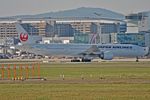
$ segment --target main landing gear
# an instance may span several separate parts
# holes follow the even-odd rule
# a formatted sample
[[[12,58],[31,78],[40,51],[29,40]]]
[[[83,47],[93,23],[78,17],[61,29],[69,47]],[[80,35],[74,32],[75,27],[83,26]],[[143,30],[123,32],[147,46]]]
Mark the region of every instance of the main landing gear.
[[[83,57],[82,62],[91,62],[91,59],[84,59]]]
[[[72,59],[71,62],[80,62],[80,60],[78,59]]]
[[[82,58],[81,60],[77,59],[72,59],[71,62],[91,62],[91,59],[86,59]]]
[[[136,62],[139,62],[139,58],[137,56],[136,58]]]

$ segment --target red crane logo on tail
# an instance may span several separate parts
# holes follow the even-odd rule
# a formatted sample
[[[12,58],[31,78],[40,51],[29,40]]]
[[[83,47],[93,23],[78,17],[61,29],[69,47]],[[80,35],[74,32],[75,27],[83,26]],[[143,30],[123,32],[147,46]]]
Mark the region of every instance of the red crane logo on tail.
[[[20,40],[24,42],[28,40],[28,34],[26,33],[21,33],[20,36]]]

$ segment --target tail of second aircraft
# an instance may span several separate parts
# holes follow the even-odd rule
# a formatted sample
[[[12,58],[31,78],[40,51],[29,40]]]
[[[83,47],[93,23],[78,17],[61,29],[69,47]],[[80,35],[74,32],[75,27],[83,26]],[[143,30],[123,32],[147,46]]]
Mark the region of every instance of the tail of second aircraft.
[[[24,29],[20,23],[16,23],[16,29],[18,33],[18,37],[19,37],[21,43],[24,44],[31,44],[36,43],[36,42],[41,40],[41,36],[33,35],[29,35],[27,31]]]

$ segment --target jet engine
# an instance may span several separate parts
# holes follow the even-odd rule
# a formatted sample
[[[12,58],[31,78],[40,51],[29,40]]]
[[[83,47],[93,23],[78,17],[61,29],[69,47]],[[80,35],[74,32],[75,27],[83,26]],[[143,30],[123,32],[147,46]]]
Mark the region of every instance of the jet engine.
[[[108,60],[112,60],[113,59],[113,55],[112,52],[108,51],[104,51],[106,52],[102,52],[100,56],[101,59]]]

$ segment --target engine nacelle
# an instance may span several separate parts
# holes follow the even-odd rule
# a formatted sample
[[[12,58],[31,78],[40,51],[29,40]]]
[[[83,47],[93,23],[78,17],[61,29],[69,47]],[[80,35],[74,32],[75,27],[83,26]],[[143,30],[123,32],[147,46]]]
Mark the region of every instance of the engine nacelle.
[[[106,52],[103,52],[100,56],[101,59],[108,60],[112,60],[113,59],[113,55],[112,52],[108,51],[104,51]]]

